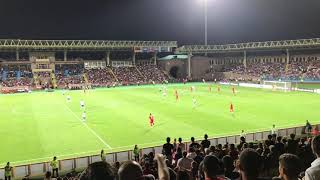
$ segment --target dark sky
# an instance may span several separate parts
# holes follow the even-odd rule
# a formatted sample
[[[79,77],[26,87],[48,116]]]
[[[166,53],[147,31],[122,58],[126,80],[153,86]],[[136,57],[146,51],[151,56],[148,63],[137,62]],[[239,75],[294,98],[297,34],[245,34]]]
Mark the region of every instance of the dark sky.
[[[89,0],[0,0],[0,38],[41,39],[92,39],[115,40],[176,40],[181,44],[202,44],[204,37],[204,7],[201,0],[107,0],[101,1]],[[208,0],[208,34],[209,44],[215,44],[252,41],[310,38],[315,37],[320,37],[320,0]]]

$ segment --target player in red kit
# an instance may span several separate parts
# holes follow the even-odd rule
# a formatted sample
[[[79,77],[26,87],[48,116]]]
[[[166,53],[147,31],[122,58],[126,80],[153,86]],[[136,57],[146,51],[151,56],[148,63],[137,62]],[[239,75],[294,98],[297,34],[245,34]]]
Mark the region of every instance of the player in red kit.
[[[230,106],[230,112],[233,113],[234,111],[234,107],[231,101]]]
[[[154,126],[154,117],[150,112],[149,118],[149,122],[151,127]]]

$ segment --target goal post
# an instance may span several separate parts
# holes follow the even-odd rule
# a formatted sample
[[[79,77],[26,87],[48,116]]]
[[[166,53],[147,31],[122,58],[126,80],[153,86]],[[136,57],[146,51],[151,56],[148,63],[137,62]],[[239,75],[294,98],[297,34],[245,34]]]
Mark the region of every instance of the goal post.
[[[277,90],[286,91],[284,92],[291,91],[292,87],[292,83],[291,82],[283,81],[263,81],[263,88],[268,89]]]

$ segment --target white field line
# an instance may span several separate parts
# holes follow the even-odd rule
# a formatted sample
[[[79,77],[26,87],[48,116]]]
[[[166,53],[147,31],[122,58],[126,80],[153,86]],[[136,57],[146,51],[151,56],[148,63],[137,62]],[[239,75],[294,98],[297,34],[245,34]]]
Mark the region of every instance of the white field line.
[[[79,120],[81,124],[85,126],[89,131],[101,141],[107,148],[112,149],[110,145],[105,142],[98,134],[85,123],[83,123],[81,119],[65,104],[64,104],[66,107],[74,116],[75,117]]]

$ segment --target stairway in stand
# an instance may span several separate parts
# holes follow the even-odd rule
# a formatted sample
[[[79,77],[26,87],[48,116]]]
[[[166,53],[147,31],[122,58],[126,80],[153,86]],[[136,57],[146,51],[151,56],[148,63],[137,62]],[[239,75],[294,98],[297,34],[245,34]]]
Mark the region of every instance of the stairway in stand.
[[[38,74],[34,72],[33,73],[33,82],[36,87],[40,85],[39,78],[38,79]]]
[[[137,71],[142,78],[143,76],[144,80],[145,80],[148,78],[144,76],[139,69],[135,66],[134,66]]]
[[[57,83],[56,80],[55,75],[52,71],[50,74],[51,78],[51,82],[54,89],[58,88],[57,87]]]
[[[88,86],[89,82],[87,76],[87,74],[85,72],[83,75],[83,79],[86,85],[87,84]]]
[[[118,82],[118,79],[112,70],[112,68],[107,68],[109,72],[113,75],[114,79]]]

